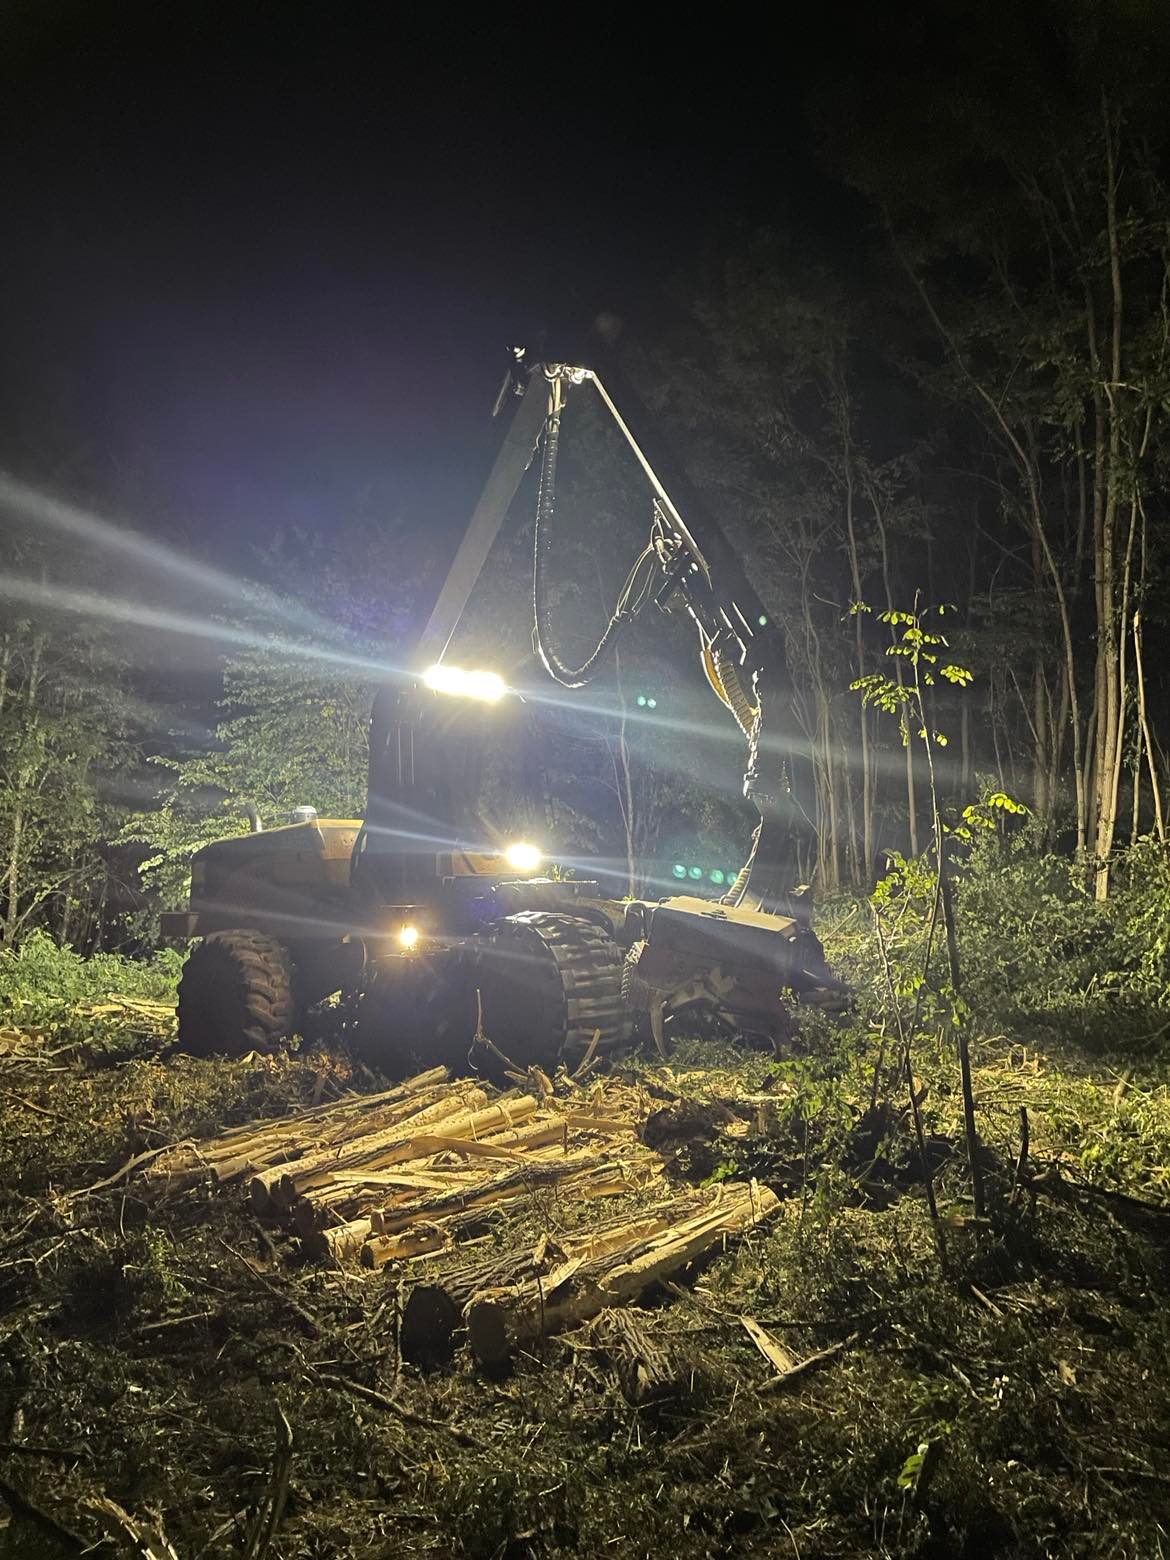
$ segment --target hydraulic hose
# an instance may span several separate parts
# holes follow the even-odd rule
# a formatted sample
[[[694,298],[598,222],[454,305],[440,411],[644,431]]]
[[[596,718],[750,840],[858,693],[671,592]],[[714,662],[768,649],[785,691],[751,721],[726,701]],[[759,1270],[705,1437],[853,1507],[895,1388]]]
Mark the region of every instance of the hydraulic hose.
[[[704,662],[712,685],[732,713],[743,735],[751,742],[755,733],[759,714],[758,707],[752,704],[744,688],[735,662],[720,649],[704,653]],[[719,903],[736,906],[743,904],[747,895],[759,833],[754,838],[749,858],[721,898]]]
[[[560,426],[560,406],[559,385],[554,385],[553,404],[546,423],[534,535],[533,597],[534,615],[533,645],[547,672],[560,685],[569,689],[582,688],[592,681],[605,654],[616,635],[632,614],[620,602],[591,654],[577,667],[568,666],[551,642],[551,627],[546,595],[546,573],[551,544]]]
[[[724,651],[717,649],[712,652],[711,660],[718,684],[716,690],[732,713],[743,735],[750,741],[759,711],[751,702],[743,687],[738,668],[733,661]]]

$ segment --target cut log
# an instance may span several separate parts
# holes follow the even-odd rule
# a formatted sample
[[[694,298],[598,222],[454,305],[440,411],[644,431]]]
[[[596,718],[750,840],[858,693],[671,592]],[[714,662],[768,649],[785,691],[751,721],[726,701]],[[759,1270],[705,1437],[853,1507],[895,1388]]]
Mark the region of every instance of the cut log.
[[[510,1167],[465,1189],[457,1188],[450,1193],[439,1193],[401,1205],[374,1210],[371,1214],[373,1229],[377,1234],[392,1234],[420,1220],[442,1220],[477,1207],[514,1202],[544,1188],[572,1183],[575,1196],[592,1197],[621,1194],[644,1184],[662,1170],[659,1161],[652,1155],[613,1157],[590,1150]]]
[[[449,1228],[437,1225],[422,1225],[393,1236],[371,1235],[360,1248],[359,1258],[363,1267],[376,1270],[393,1261],[406,1261],[445,1250],[451,1243],[453,1235]]]
[[[683,1349],[673,1342],[659,1342],[654,1335],[657,1318],[648,1312],[610,1308],[603,1311],[589,1324],[585,1335],[590,1345],[605,1357],[616,1375],[621,1392],[630,1405],[641,1407],[672,1401],[679,1402],[694,1396],[708,1381],[711,1372],[703,1356]]]
[[[545,1274],[571,1258],[597,1259],[632,1242],[666,1229],[693,1212],[708,1200],[704,1194],[692,1193],[646,1211],[632,1219],[622,1219],[575,1235],[544,1236],[535,1248],[504,1253],[491,1259],[455,1265],[432,1282],[417,1285],[409,1292],[403,1312],[401,1338],[404,1359],[432,1362],[449,1357],[452,1339],[468,1302],[479,1292]],[[361,1260],[371,1266],[382,1265],[366,1255],[369,1245],[363,1251]]]
[[[453,1336],[458,1327],[464,1306],[471,1297],[485,1288],[530,1278],[537,1272],[542,1253],[522,1249],[496,1254],[491,1260],[466,1263],[444,1274],[440,1282],[414,1285],[407,1298],[401,1320],[400,1343],[403,1358],[413,1363],[434,1364],[450,1358]],[[563,1252],[550,1247],[547,1261],[563,1260]]]
[[[665,1277],[768,1218],[781,1205],[778,1196],[758,1183],[726,1183],[717,1187],[706,1209],[664,1231],[637,1237],[618,1248],[594,1257],[574,1256],[546,1276],[481,1292],[469,1301],[464,1315],[472,1347],[481,1364],[499,1364],[506,1360],[518,1344],[585,1322],[607,1307],[628,1304]]]
[[[256,1211],[286,1208],[322,1174],[326,1181],[336,1172],[363,1165],[373,1167],[379,1163],[379,1154],[390,1154],[412,1135],[434,1127],[439,1121],[465,1121],[471,1113],[486,1104],[486,1093],[475,1085],[457,1085],[442,1091],[432,1100],[428,1097],[419,1109],[405,1106],[396,1112],[391,1122],[376,1129],[306,1153],[292,1162],[287,1161],[259,1171],[249,1181],[249,1195]]]
[[[460,1321],[460,1310],[445,1287],[439,1284],[418,1284],[411,1290],[403,1309],[400,1339],[401,1357],[412,1364],[429,1365],[445,1361],[452,1353],[452,1340]]]
[[[363,1245],[369,1239],[371,1232],[370,1219],[358,1218],[325,1230],[316,1230],[302,1241],[302,1251],[318,1260],[328,1260],[339,1263],[358,1260]]]

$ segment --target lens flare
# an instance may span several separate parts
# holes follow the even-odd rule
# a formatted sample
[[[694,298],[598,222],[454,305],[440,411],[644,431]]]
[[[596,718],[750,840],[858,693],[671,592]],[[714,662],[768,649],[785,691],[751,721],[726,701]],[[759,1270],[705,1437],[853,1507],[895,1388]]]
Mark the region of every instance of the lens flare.
[[[439,663],[429,668],[423,675],[423,683],[433,691],[452,696],[473,698],[488,703],[497,703],[507,691],[506,683],[497,673],[485,670],[468,671],[460,667],[444,663]]]
[[[387,678],[401,675],[400,669],[383,662],[270,633],[252,631],[185,613],[152,607],[89,590],[60,586],[0,571],[0,598],[41,606],[49,609],[207,640],[219,645],[271,651],[311,662]]]
[[[301,630],[336,639],[335,624],[301,606],[283,601],[272,592],[258,590],[256,585],[191,559],[173,548],[139,532],[117,525],[94,512],[29,485],[5,470],[0,470],[0,509],[11,510],[39,526],[52,528],[175,579],[188,590],[194,586],[226,602],[245,601],[261,610],[265,618],[292,623]]]
[[[542,864],[543,854],[536,845],[526,842],[515,842],[507,847],[504,853],[504,859],[511,870],[521,873],[535,872]]]

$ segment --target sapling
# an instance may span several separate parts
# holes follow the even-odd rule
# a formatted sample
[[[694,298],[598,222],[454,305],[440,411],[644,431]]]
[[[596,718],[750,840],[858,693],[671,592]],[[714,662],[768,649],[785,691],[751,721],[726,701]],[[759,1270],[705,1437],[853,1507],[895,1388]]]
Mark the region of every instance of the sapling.
[[[969,1037],[965,1021],[967,1010],[961,996],[961,967],[948,853],[948,837],[953,833],[966,838],[983,818],[978,809],[966,808],[962,827],[952,832],[943,821],[935,759],[936,749],[947,746],[947,737],[932,725],[927,706],[927,691],[941,680],[963,689],[973,681],[973,672],[950,659],[946,637],[927,625],[953,608],[922,606],[916,593],[912,611],[890,610],[878,614],[896,636],[885,654],[899,659],[904,674],[896,679],[877,671],[855,681],[849,686],[861,694],[864,705],[892,715],[898,722],[903,744],[920,743],[925,754],[931,822],[930,854],[935,872],[921,977],[917,980],[914,1009],[909,1024],[903,1024],[893,983],[887,979],[903,1043],[905,1065],[912,1097],[913,1076],[909,1061],[911,1041],[920,1024],[937,929],[942,926],[948,973],[946,993],[956,1040],[960,1072],[965,1140],[975,1218],[985,1217],[986,1201],[971,1072]],[[1027,810],[999,792],[985,801],[985,807],[1014,812]],[[888,974],[888,957],[878,924],[879,948]],[[870,611],[864,604],[855,604],[854,612]],[[875,902],[875,924],[880,916]]]

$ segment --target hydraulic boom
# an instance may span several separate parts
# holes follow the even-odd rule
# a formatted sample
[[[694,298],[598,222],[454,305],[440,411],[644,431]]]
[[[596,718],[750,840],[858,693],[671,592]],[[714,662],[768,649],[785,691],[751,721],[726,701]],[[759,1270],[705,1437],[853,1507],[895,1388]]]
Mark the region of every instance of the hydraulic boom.
[[[560,684],[573,689],[589,683],[618,634],[650,600],[662,610],[681,603],[697,627],[703,669],[711,687],[738,723],[749,748],[743,790],[761,814],[749,859],[722,902],[808,919],[808,891],[797,886],[798,846],[807,829],[792,794],[777,713],[787,699],[788,677],[782,636],[748,578],[737,551],[691,487],[623,373],[599,346],[569,360],[535,359],[519,348],[497,407],[515,406],[512,423],[422,637],[420,660],[440,659],[459,621],[492,544],[528,467],[540,452],[541,470],[534,549],[534,645],[546,670]],[[581,666],[567,667],[556,649],[544,585],[556,500],[556,477],[561,423],[570,397],[592,387],[646,474],[654,506],[648,538],[596,648]]]

